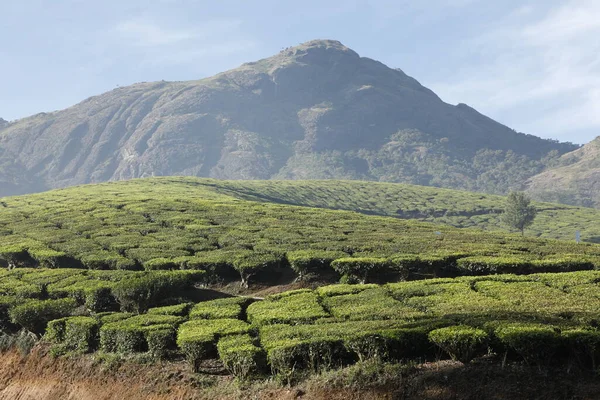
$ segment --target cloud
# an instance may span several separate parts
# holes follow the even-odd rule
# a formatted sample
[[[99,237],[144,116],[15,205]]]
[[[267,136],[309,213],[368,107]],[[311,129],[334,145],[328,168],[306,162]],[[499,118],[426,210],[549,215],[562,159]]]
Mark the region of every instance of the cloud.
[[[528,133],[580,142],[588,141],[600,131],[600,43],[597,39],[600,35],[600,2],[593,0],[572,0],[561,6],[551,9],[540,17],[540,13],[529,6],[517,8],[491,30],[466,43],[465,54],[475,54],[479,61],[472,66],[456,73],[453,84],[430,84],[443,98],[452,102],[469,102],[485,113],[515,125],[521,130],[529,129]],[[571,136],[574,131],[578,132],[576,137]]]
[[[229,32],[238,28],[240,21],[232,20],[214,20],[201,23],[199,27],[186,29],[165,27],[155,21],[137,18],[121,22],[114,29],[119,36],[129,44],[147,47],[166,46],[178,44],[188,41],[206,39],[218,33],[222,33]]]
[[[174,27],[161,18],[142,18],[138,17],[119,22],[110,32],[111,38],[110,42],[127,54],[135,54],[137,65],[147,67],[161,67],[179,65],[195,65],[199,60],[208,59],[218,64],[219,59],[234,54],[243,54],[255,48],[258,44],[253,38],[243,33],[241,27],[243,21],[232,19],[214,19],[195,22],[193,27],[180,25]]]

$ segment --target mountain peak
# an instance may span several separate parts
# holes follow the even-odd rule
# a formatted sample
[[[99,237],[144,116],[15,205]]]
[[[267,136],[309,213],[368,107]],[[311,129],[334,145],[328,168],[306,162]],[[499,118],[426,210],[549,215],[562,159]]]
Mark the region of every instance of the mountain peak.
[[[340,41],[328,39],[314,39],[316,40],[311,40],[303,43],[297,46],[291,47],[293,48],[300,49],[321,48],[337,50],[346,51],[353,51],[342,44]]]
[[[360,59],[359,55],[354,51],[336,40],[322,39],[317,39],[301,43],[301,44],[283,49],[276,55],[265,60],[272,60],[278,63],[298,62],[303,63],[315,63],[319,64],[339,57],[351,59]]]

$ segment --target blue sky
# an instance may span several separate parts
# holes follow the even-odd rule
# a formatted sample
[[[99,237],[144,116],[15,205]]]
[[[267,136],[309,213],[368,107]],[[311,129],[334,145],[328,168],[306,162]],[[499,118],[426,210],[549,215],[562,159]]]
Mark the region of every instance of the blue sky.
[[[139,81],[199,79],[253,60],[270,56],[283,48],[313,39],[337,39],[362,55],[402,69],[450,103],[467,103],[487,115],[519,131],[575,143],[585,143],[600,133],[600,0],[533,0],[529,1],[449,0],[293,1],[271,0],[206,1],[200,0],[0,0],[0,117],[11,120],[37,113],[65,108],[95,94]]]

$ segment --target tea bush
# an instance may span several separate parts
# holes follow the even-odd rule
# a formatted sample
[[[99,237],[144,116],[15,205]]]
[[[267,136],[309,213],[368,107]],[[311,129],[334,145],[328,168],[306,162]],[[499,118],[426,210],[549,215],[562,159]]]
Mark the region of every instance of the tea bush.
[[[467,326],[449,326],[451,327],[442,328],[431,331],[428,336],[429,340],[448,353],[453,360],[457,360],[465,364],[469,362],[478,355],[483,355],[487,349],[488,334],[483,330]]]

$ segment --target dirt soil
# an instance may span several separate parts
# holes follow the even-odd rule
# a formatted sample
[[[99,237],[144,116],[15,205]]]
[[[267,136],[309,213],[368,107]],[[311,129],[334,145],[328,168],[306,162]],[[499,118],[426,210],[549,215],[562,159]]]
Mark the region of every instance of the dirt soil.
[[[445,361],[420,365],[409,374],[386,381],[385,385],[359,389],[351,382],[330,381],[326,379],[312,378],[292,388],[278,386],[273,381],[241,388],[215,362],[207,364],[206,369],[211,374],[192,374],[184,362],[143,364],[130,362],[116,363],[99,362],[94,356],[83,356],[71,359],[51,357],[44,346],[37,346],[29,356],[23,357],[16,351],[0,354],[0,400],[189,400],[212,399],[235,400],[269,399],[338,400],[378,400],[423,399],[427,400],[466,399],[544,399],[579,400],[600,398],[600,378],[590,373],[568,373],[564,370],[541,371],[537,368],[518,365],[501,366],[496,363],[483,362],[465,366],[456,362]]]

